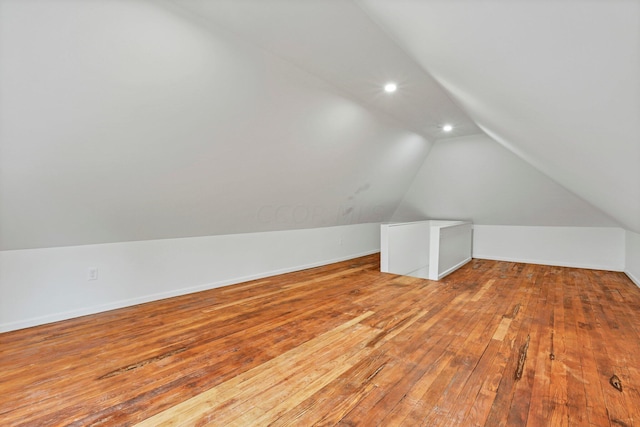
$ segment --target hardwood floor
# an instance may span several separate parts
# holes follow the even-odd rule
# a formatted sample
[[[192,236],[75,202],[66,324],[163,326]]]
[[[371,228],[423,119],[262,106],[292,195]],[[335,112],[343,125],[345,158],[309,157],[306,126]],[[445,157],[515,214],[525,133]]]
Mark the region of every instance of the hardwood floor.
[[[622,273],[476,260],[439,282],[380,273],[378,255],[336,264],[0,335],[0,426],[101,425],[255,425],[432,426],[436,425],[623,426],[640,425],[640,290]],[[616,374],[623,391],[609,382]]]

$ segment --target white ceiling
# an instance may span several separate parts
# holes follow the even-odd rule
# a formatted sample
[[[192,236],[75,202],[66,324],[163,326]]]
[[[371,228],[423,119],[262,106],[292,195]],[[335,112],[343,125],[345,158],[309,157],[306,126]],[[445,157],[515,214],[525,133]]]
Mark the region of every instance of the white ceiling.
[[[506,1],[497,0],[463,1],[361,0],[360,5],[426,70],[447,90],[450,95],[486,133],[568,189],[605,212],[629,229],[640,232],[640,0],[587,1],[581,0],[547,1],[532,0]]]
[[[495,168],[478,182],[508,181],[511,193],[536,191],[534,199],[550,206],[556,198],[560,207],[541,216],[519,211],[515,203],[500,203],[511,212],[490,212],[493,189],[476,185],[475,209],[487,223],[572,225],[575,209],[590,209],[574,225],[618,224],[640,233],[640,0],[485,1],[349,0],[155,0],[128,2],[69,0],[0,0],[0,250],[303,228],[389,220],[409,188],[430,190],[428,211],[432,213],[443,179],[456,179],[445,164],[425,171],[436,159],[427,157],[434,140],[446,145],[451,137],[491,138],[549,178],[541,178],[530,169],[516,175],[516,163],[493,148],[466,160],[503,159],[502,178]],[[397,80],[400,90],[391,96],[381,90],[387,80]],[[442,134],[440,127],[446,121],[457,127],[451,134]]]
[[[314,74],[367,105],[380,109],[431,140],[485,133],[589,203],[595,205],[630,229],[640,231],[640,0],[583,1],[491,0],[476,2],[457,0],[360,0],[356,1],[226,0],[174,0],[210,22],[223,27]],[[386,80],[398,80],[401,90],[392,96],[382,93],[380,86]],[[448,120],[456,124],[456,131],[445,135],[439,127]]]
[[[302,1],[280,0],[173,0],[177,5],[188,9],[194,14],[218,28],[222,27],[311,73],[323,79],[339,90],[366,105],[383,111],[398,120],[409,129],[419,133],[432,140],[483,133],[474,123],[451,99],[447,93],[412,57],[408,55],[351,0],[320,0]],[[400,87],[394,95],[383,92],[383,84],[393,80]],[[455,130],[449,133],[442,132],[441,127],[446,122],[455,126]]]

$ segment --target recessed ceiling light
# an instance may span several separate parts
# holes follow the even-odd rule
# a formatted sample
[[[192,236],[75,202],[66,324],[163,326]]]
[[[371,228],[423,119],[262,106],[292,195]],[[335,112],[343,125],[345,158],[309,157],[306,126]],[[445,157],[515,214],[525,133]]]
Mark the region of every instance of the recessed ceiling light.
[[[451,132],[453,130],[453,126],[450,124],[446,124],[442,126],[442,130],[445,132]]]
[[[392,93],[396,91],[397,89],[397,84],[393,82],[389,82],[384,86],[384,90],[388,93]]]

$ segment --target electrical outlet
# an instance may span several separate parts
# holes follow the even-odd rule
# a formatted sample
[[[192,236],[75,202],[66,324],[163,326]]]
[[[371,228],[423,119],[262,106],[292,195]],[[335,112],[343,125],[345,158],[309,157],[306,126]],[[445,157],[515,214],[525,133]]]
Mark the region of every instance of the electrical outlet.
[[[98,268],[96,267],[89,267],[87,271],[87,279],[88,281],[97,280],[98,278]]]

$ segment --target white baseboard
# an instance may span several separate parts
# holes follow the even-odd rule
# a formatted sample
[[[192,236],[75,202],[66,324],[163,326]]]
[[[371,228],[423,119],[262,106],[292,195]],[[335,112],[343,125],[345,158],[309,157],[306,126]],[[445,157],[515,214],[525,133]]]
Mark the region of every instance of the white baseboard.
[[[234,278],[229,280],[219,281],[202,285],[147,295],[141,297],[128,299],[106,304],[74,310],[12,322],[0,324],[0,332],[6,332],[69,319],[108,311],[159,300],[241,283],[292,272],[304,270],[373,254],[379,253],[379,250],[372,250],[345,256],[297,266],[264,272],[257,274]]]
[[[471,261],[473,259],[470,257],[466,259],[446,270],[438,275],[438,280],[439,280],[447,275],[460,268],[464,265]]]
[[[636,286],[640,287],[640,278],[634,276],[631,272],[627,271],[624,272],[627,276]]]
[[[523,263],[529,264],[544,265],[563,267],[578,268],[611,271],[622,271],[620,270],[612,270],[611,266],[607,265],[602,265],[582,263],[566,263],[549,260],[531,259],[512,257],[500,257],[477,254],[473,253],[473,258],[500,261]]]

